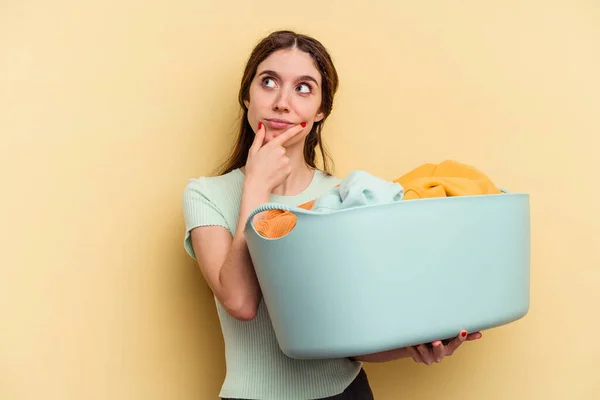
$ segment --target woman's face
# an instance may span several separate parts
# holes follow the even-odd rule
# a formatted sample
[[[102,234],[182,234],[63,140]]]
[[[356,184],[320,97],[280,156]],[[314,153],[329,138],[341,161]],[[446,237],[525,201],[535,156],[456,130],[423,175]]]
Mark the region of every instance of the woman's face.
[[[249,97],[244,103],[248,109],[248,121],[256,133],[260,121],[266,126],[266,132],[264,142],[266,143],[295,125],[305,122],[306,126],[301,132],[286,142],[286,148],[298,143],[303,143],[314,123],[322,120],[324,116],[320,109],[322,94],[321,90],[322,78],[312,57],[303,51],[296,49],[284,49],[273,53],[258,65],[256,74],[250,86]]]

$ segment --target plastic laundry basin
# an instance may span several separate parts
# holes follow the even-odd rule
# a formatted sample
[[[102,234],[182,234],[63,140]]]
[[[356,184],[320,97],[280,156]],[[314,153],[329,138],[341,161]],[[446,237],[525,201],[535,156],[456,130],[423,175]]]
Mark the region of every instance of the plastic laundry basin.
[[[527,315],[530,303],[530,223],[529,194],[504,193],[503,194],[405,200],[389,204],[364,206],[325,214],[276,203],[268,203],[254,210],[245,227],[246,240],[280,348],[289,357],[303,359],[334,358],[366,354],[453,337],[461,330],[479,331],[511,323]],[[252,216],[267,209],[281,209],[293,211],[297,217],[296,227],[284,237],[271,239],[260,236],[251,222]]]

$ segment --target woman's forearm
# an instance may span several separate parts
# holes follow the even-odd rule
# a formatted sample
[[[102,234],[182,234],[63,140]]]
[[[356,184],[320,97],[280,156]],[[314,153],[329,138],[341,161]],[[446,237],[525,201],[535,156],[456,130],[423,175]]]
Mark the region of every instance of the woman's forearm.
[[[219,282],[224,291],[233,294],[227,299],[229,300],[226,308],[235,314],[236,318],[244,320],[252,319],[256,312],[261,296],[260,290],[250,256],[248,251],[244,233],[245,224],[251,212],[257,207],[269,201],[269,197],[268,193],[262,193],[253,191],[249,189],[244,191],[241,202],[237,228],[231,244],[231,248],[219,274]],[[234,289],[236,288],[247,288],[244,290]]]

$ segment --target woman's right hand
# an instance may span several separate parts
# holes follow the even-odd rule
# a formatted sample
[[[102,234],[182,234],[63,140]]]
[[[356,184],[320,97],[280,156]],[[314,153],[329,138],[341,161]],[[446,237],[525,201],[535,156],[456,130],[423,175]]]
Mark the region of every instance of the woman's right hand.
[[[294,125],[264,145],[264,140],[266,132],[265,124],[260,122],[252,145],[250,148],[245,168],[246,182],[255,190],[263,191],[268,195],[290,175],[292,168],[284,146],[286,142],[304,129],[303,124]]]

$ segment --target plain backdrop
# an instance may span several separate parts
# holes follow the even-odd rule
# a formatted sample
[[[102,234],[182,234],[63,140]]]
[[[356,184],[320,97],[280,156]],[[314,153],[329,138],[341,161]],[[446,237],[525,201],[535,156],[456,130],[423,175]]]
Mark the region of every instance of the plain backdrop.
[[[362,169],[392,179],[422,163],[454,159],[477,167],[501,187],[531,194],[532,249],[531,310],[521,321],[484,332],[483,340],[465,345],[453,356],[429,367],[406,360],[366,367],[378,400],[489,399],[598,399],[600,274],[600,217],[598,171],[600,116],[600,5],[594,1],[541,0],[521,1],[304,1],[300,2],[183,0],[0,1],[0,396],[1,400],[171,400],[216,399],[224,374],[223,344],[213,299],[193,262],[183,251],[182,191],[188,179],[210,173],[229,151],[239,116],[236,94],[244,65],[256,41],[276,29],[289,28],[316,36],[331,51],[342,81],[333,113],[323,132],[336,162],[336,175],[343,177],[353,169]],[[439,314],[454,306],[440,303]]]

